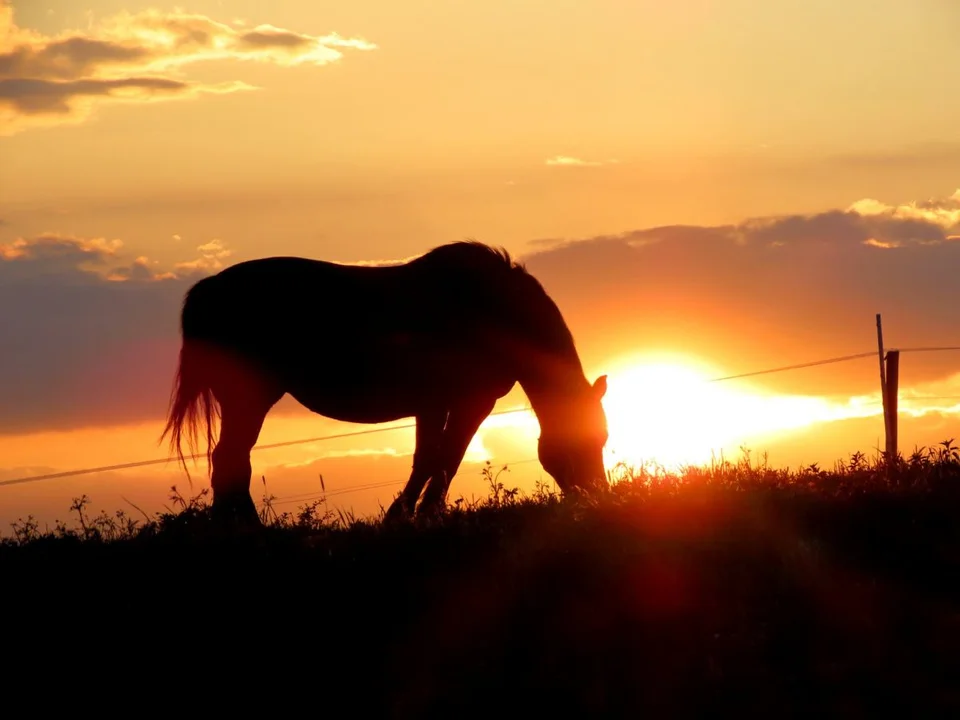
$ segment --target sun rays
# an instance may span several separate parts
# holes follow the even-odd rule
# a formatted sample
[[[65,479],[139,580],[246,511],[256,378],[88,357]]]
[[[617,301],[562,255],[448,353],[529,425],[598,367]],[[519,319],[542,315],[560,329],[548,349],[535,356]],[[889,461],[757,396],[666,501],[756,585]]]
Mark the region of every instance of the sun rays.
[[[610,432],[606,455],[607,466],[621,462],[637,466],[651,461],[666,466],[706,463],[719,453],[735,451],[744,443],[769,440],[783,433],[802,429],[818,423],[877,414],[880,409],[872,405],[841,403],[820,397],[774,394],[760,386],[741,381],[709,382],[723,372],[695,359],[681,355],[632,357],[621,361],[610,374],[608,394],[604,401]]]

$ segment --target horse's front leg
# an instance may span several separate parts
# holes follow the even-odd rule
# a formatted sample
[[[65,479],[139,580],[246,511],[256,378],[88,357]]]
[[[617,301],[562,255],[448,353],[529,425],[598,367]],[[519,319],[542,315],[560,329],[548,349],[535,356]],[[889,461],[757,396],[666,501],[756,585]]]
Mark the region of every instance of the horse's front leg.
[[[439,465],[438,471],[431,477],[423,495],[418,514],[437,516],[443,512],[451,481],[457,472],[469,445],[482,423],[492,411],[496,403],[496,397],[492,399],[480,400],[464,404],[451,412],[441,441]]]
[[[436,471],[439,446],[447,415],[445,411],[436,411],[416,415],[416,435],[412,469],[407,484],[388,509],[383,520],[390,522],[412,518],[422,490],[426,482]]]

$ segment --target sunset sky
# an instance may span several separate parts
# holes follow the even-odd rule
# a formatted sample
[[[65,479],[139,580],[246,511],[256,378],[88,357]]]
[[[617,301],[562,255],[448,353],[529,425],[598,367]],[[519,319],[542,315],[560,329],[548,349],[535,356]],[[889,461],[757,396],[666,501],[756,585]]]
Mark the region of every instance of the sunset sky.
[[[960,346],[960,95],[955,90],[960,58],[960,4],[952,0],[679,0],[490,0],[458,3],[382,0],[197,0],[180,6],[108,0],[0,2],[0,480],[165,457],[159,442],[179,345],[178,314],[183,292],[198,278],[243,259],[284,254],[347,262],[398,260],[468,236],[509,249],[539,278],[568,319],[590,379],[609,373],[610,461],[705,462],[713,450],[769,450],[772,465],[823,464],[883,445],[877,357],[715,383],[704,380],[876,350],[875,313],[882,312],[888,347]],[[255,498],[261,475],[286,509],[317,495],[321,473],[334,504],[366,514],[388,504],[409,473],[413,434],[409,429],[254,452]],[[86,492],[97,509],[159,510],[170,485],[191,489],[174,463],[0,487],[0,534],[18,517],[67,520],[70,499]],[[960,352],[917,352],[901,357],[901,449],[960,436]],[[450,496],[484,493],[478,465],[535,459],[537,420],[517,413],[490,418],[472,445]],[[326,421],[286,398],[270,414],[260,439],[265,444],[369,428]],[[536,461],[512,469],[509,481],[529,488],[542,470]],[[516,388],[498,408],[522,408],[526,399]],[[194,493],[207,484],[202,463],[194,474]]]

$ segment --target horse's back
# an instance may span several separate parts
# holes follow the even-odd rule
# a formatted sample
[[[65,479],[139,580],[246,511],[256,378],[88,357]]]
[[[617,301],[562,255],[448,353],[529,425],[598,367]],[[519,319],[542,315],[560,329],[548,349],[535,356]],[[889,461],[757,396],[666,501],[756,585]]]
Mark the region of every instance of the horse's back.
[[[344,318],[344,322],[354,322],[356,316],[422,312],[430,305],[481,309],[489,304],[492,289],[503,283],[505,269],[510,266],[508,256],[483,245],[466,243],[453,243],[441,246],[407,262],[371,266],[343,264],[301,257],[277,256],[239,262],[198,283],[206,283],[210,297],[217,295],[227,307],[268,308],[272,306],[307,310],[312,307],[320,307],[333,318]]]
[[[484,246],[457,243],[440,247],[404,263],[374,266],[349,265],[300,257],[279,256],[242,261],[200,281],[189,291],[183,314],[184,334],[209,337],[231,345],[272,343],[283,345],[311,343],[318,335],[340,344],[368,345],[378,337],[408,334],[456,344],[475,326],[496,324],[500,321],[505,264],[504,257]]]
[[[351,266],[307,258],[278,256],[240,262],[198,282],[190,292],[197,296],[203,296],[208,303],[215,303],[232,312],[245,308],[248,312],[271,313],[283,308],[287,311],[273,320],[281,323],[284,317],[300,317],[315,307],[333,309],[335,315],[340,316],[346,308],[357,308],[358,300],[361,305],[376,304],[393,290],[395,283],[377,267]]]

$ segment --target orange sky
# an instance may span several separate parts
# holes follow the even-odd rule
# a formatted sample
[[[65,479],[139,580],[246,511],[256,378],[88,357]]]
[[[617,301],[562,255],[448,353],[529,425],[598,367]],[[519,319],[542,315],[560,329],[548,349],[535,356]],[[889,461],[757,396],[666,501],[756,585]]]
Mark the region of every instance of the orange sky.
[[[882,311],[889,346],[960,345],[954,266],[960,223],[960,95],[948,92],[960,55],[955,38],[960,12],[949,0],[778,3],[644,0],[541,3],[518,0],[450,4],[380,0],[240,2],[206,0],[172,6],[93,0],[82,8],[66,0],[0,2],[0,476],[0,480],[164,456],[158,437],[176,356],[178,303],[192,280],[241,259],[289,253],[346,262],[403,258],[466,236],[504,246],[523,258],[562,308],[591,377],[610,372],[611,458],[701,461],[716,447],[769,449],[774,464],[823,463],[882,443],[876,358],[704,386],[703,379],[875,349],[874,313]],[[406,479],[413,431],[400,431],[254,453],[255,475],[266,474],[272,493],[286,497],[314,492],[319,472],[337,490]],[[0,533],[18,516],[65,517],[70,498],[84,491],[102,508],[159,507],[170,484],[186,482],[173,465],[0,487]],[[959,434],[960,353],[915,353],[902,356],[902,392],[929,398],[902,402],[901,446],[933,443]],[[476,462],[535,458],[536,422],[511,415],[491,419],[476,440],[452,493],[483,492]],[[286,399],[269,417],[260,442],[267,443],[357,429],[310,416]],[[364,514],[389,501],[396,485],[336,496]],[[529,487],[541,470],[536,462],[518,465],[510,476]],[[501,406],[520,407],[525,398],[516,390]]]

